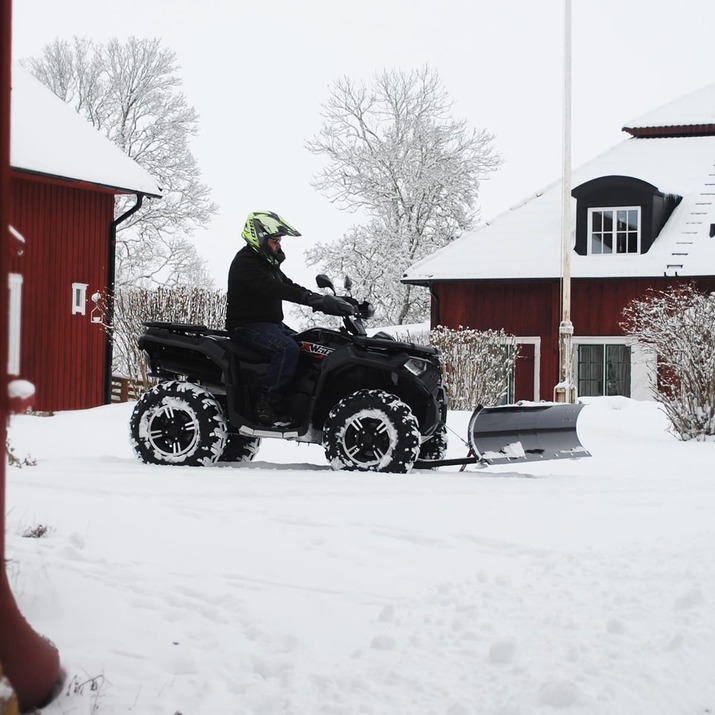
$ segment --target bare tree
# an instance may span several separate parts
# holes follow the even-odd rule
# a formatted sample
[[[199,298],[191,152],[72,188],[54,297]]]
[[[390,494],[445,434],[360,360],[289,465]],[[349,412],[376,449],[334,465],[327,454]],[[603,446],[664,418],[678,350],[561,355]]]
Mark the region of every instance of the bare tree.
[[[669,291],[649,291],[643,299],[633,301],[624,309],[622,326],[626,333],[658,358],[658,384],[654,392],[654,399],[661,404],[670,420],[675,434],[683,440],[712,438],[715,434],[715,311],[715,294],[701,294],[690,285]]]
[[[388,324],[401,324],[425,319],[430,299],[425,290],[398,282],[407,266],[451,242],[472,225],[477,215],[475,205],[481,180],[502,163],[492,145],[493,137],[484,130],[469,129],[466,122],[451,117],[451,103],[437,73],[426,66],[418,71],[385,71],[377,75],[370,86],[354,84],[347,76],[335,82],[324,105],[322,130],[305,145],[312,154],[327,156],[328,164],[315,178],[313,185],[339,207],[365,214],[368,223],[354,227],[343,239],[331,244],[319,244],[307,253],[308,264],[319,264],[327,273],[350,273],[356,281],[370,284],[378,309],[377,318]]]
[[[45,46],[41,57],[24,59],[25,66],[45,85],[82,115],[155,178],[163,190],[163,199],[146,201],[144,207],[119,226],[117,251],[117,285],[149,286],[164,285],[212,285],[206,265],[189,239],[198,227],[203,227],[218,208],[210,201],[209,188],[200,182],[200,172],[187,141],[198,131],[198,115],[180,90],[179,67],[174,53],[161,47],[159,40],[129,38],[124,44],[113,38],[105,46],[87,38],[75,37],[72,43],[58,39]],[[133,200],[130,196],[117,200],[116,214],[122,214]]]

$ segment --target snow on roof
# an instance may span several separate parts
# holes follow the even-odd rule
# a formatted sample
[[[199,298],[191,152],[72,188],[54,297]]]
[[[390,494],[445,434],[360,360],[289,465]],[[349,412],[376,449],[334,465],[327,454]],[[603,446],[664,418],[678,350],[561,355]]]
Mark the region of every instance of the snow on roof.
[[[14,64],[12,70],[11,117],[11,166],[17,169],[65,179],[78,180],[112,188],[121,192],[134,193],[138,192],[153,196],[161,196],[161,189],[153,177],[84,119],[18,64]]]
[[[686,126],[711,125],[715,124],[715,84],[710,84],[692,93],[676,99],[637,118],[626,124],[626,129],[657,127]]]
[[[649,182],[664,194],[672,193],[683,197],[648,252],[644,254],[579,255],[571,250],[571,273],[573,277],[653,277],[666,275],[698,276],[715,274],[715,238],[710,236],[710,226],[715,223],[715,135],[673,138],[628,138],[573,172],[571,186],[576,187],[592,179],[612,175],[630,176]],[[524,202],[410,267],[402,278],[408,283],[425,283],[437,279],[455,280],[525,278],[553,278],[561,276],[561,183],[560,179]],[[573,199],[572,218],[575,226],[576,203]]]

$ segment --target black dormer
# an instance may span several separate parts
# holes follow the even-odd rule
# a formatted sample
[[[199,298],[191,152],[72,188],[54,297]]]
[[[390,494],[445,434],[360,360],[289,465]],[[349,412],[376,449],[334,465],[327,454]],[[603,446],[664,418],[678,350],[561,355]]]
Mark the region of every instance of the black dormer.
[[[645,181],[632,177],[612,175],[597,178],[580,185],[572,190],[572,196],[577,200],[575,252],[581,255],[588,255],[588,210],[595,208],[639,207],[641,212],[640,231],[640,253],[647,253],[676,206],[682,200],[680,196],[662,193],[653,185]]]

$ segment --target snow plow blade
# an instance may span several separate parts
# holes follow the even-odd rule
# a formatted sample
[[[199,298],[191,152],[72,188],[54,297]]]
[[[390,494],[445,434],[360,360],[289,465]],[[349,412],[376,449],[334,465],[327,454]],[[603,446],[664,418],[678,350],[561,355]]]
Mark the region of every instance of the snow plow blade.
[[[577,418],[584,404],[549,403],[545,404],[511,405],[492,407],[478,407],[471,416],[468,429],[468,441],[472,454],[482,462],[489,464],[500,464],[591,456],[580,442],[577,433]]]

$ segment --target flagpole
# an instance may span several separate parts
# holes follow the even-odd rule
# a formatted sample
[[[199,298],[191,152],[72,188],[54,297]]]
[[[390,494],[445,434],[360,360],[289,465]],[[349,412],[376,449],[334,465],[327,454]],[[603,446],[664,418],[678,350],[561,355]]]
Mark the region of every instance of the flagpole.
[[[563,80],[563,127],[562,168],[561,275],[561,321],[559,325],[559,381],[554,390],[554,401],[574,404],[576,400],[576,392],[573,376],[573,337],[574,329],[571,319],[571,267],[570,263],[571,251],[571,57],[572,53],[571,42],[571,0],[564,0],[564,57]]]

